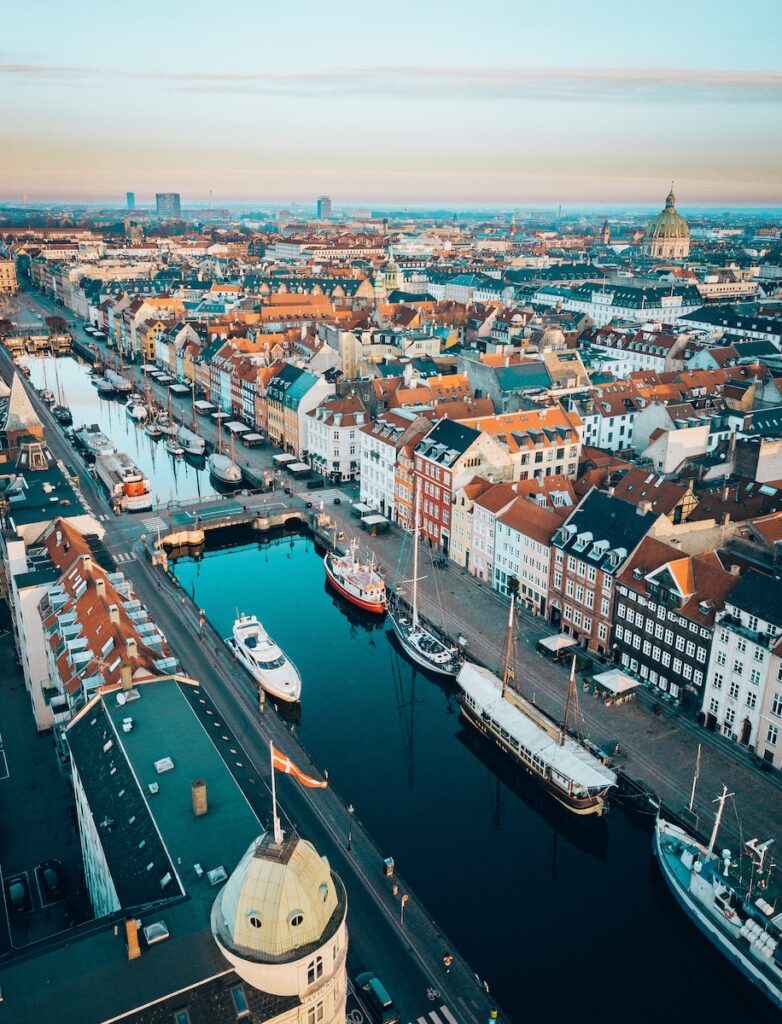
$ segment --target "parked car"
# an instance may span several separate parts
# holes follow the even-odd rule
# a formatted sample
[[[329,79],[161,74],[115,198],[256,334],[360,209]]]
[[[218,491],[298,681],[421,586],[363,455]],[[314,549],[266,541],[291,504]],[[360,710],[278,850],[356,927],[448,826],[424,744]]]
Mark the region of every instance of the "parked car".
[[[341,498],[339,497],[335,497],[332,502],[336,505],[340,505],[341,503]]]
[[[57,860],[48,860],[38,866],[37,873],[44,901],[48,903],[57,901],[65,895],[66,887],[64,871],[61,862]]]
[[[8,907],[12,914],[21,914],[31,909],[31,902],[28,882],[26,876],[21,876],[9,880],[6,884],[6,892]]]
[[[400,1015],[385,987],[373,972],[363,972],[356,977],[355,982],[358,991],[358,995],[374,1024],[396,1024],[400,1020]]]

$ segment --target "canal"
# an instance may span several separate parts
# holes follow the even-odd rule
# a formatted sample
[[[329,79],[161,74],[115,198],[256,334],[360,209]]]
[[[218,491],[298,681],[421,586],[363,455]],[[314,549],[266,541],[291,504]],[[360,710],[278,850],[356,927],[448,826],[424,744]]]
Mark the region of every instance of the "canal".
[[[172,456],[166,449],[164,438],[153,439],[125,413],[124,399],[101,398],[92,382],[88,365],[71,357],[27,357],[23,361],[29,367],[31,383],[38,388],[49,387],[56,395],[59,391],[72,414],[74,428],[95,424],[113,441],[118,450],[128,455],[151,482],[155,502],[160,504],[173,500],[207,496],[215,493],[215,488],[202,461],[195,463],[186,458]]]
[[[415,670],[397,651],[386,623],[369,622],[326,589],[320,556],[310,536],[292,535],[222,547],[207,546],[202,556],[181,558],[174,564],[178,580],[223,636],[229,635],[237,611],[256,614],[300,669],[303,681],[301,717],[295,727],[302,743],[399,869],[516,1023],[527,1021],[599,1021],[621,1014],[635,1021],[711,1019],[771,1024],[772,1008],[689,924],[666,891],[651,853],[651,820],[636,818],[615,807],[603,821],[579,820],[556,806],[461,727],[455,687]],[[498,622],[498,645],[504,625]]]

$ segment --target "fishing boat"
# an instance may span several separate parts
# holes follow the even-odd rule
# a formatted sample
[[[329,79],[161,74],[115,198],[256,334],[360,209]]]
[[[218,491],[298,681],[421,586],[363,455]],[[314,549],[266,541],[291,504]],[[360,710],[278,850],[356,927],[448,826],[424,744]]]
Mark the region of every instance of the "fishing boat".
[[[365,611],[383,615],[386,610],[386,587],[383,578],[375,569],[374,554],[368,563],[360,561],[357,555],[357,541],[353,539],[346,554],[341,556],[334,552],[328,552],[324,558],[324,567],[327,579],[332,587],[345,599]]]
[[[232,638],[228,642],[238,660],[250,673],[266,693],[273,697],[286,702],[294,702],[300,700],[301,690],[301,678],[295,666],[276,643],[269,636],[255,615],[240,614],[233,624]]]
[[[221,423],[218,419],[217,436],[217,447],[215,452],[209,455],[207,462],[210,473],[217,481],[225,485],[238,487],[242,481],[242,471],[233,459],[222,453],[221,448]]]
[[[114,451],[110,453],[99,454],[94,462],[96,475],[106,487],[116,513],[126,511],[131,512],[146,511],[152,507],[152,492],[150,482],[126,454]]]
[[[155,418],[150,418],[145,425],[144,429],[148,436],[155,440],[159,439],[162,435],[162,431],[158,425]]]
[[[145,405],[140,402],[134,401],[132,397],[126,404],[126,414],[132,419],[137,422],[143,422],[147,417],[147,409]]]
[[[108,397],[113,395],[116,389],[111,381],[106,377],[101,377],[95,381],[98,393],[101,397]]]
[[[51,389],[46,388],[41,391],[41,398],[43,402],[49,405],[53,405],[56,401],[55,396]]]
[[[715,848],[725,803],[729,795],[725,785],[716,802],[718,806],[708,846],[702,844],[685,830],[658,815],[653,840],[653,848],[667,886],[682,910],[715,947],[782,1011],[782,912],[775,914],[775,907],[761,893],[766,893],[771,867],[766,867],[767,854],[771,841],[760,843],[754,838],[744,844],[751,864],[749,883],[735,878],[731,872],[733,853],[726,849],[716,853]]]
[[[399,642],[407,656],[422,667],[434,673],[452,677],[457,675],[463,660],[460,650],[431,626],[424,626],[419,617],[418,582],[419,526],[420,522],[418,493],[416,489],[413,542],[413,563],[412,598],[409,615],[396,595],[388,610],[392,625]]]
[[[577,815],[600,815],[604,813],[607,793],[617,782],[615,773],[578,739],[568,733],[569,712],[575,700],[575,657],[571,671],[563,721],[558,725],[510,685],[515,678],[514,660],[515,642],[513,635],[514,602],[512,598],[501,679],[482,666],[465,663],[459,672],[457,682],[461,690],[460,705],[465,721],[489,739],[518,766],[538,782],[560,804]]]
[[[185,452],[183,448],[174,437],[169,437],[166,442],[166,448],[170,455],[178,458],[183,457]]]
[[[72,413],[67,406],[57,404],[52,407],[52,413],[59,423],[65,426],[70,426],[73,421]]]

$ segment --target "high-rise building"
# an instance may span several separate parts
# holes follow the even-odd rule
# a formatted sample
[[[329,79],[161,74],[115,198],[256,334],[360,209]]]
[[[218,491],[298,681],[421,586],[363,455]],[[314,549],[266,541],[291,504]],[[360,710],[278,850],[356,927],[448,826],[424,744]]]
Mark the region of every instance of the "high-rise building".
[[[156,207],[158,219],[181,219],[181,196],[177,193],[158,193],[156,196]]]
[[[135,210],[135,192],[126,192],[126,202],[127,210],[131,211]]]
[[[330,197],[325,195],[323,195],[317,198],[317,220],[327,220],[331,218],[332,214],[332,203]]]

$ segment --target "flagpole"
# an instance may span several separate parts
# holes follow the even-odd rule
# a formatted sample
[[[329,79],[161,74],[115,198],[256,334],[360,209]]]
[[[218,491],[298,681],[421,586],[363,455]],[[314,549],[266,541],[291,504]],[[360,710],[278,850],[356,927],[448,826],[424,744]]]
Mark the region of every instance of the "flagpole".
[[[279,820],[277,814],[276,785],[276,774],[274,762],[274,751],[273,740],[269,741],[270,752],[271,780],[273,823],[273,840],[276,845],[282,844],[282,834]]]

